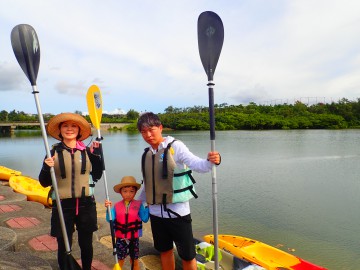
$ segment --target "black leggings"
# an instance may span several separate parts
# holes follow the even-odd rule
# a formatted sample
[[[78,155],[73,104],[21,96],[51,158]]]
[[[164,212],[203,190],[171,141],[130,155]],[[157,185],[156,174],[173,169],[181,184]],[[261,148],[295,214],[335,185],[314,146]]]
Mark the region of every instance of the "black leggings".
[[[81,254],[82,268],[84,270],[91,270],[91,265],[93,257],[93,248],[92,244],[93,232],[88,232],[78,231],[78,243],[81,250]],[[62,268],[64,264],[66,254],[66,250],[63,237],[57,237],[58,245],[58,263],[60,267],[61,270],[63,270]],[[72,244],[72,234],[68,235],[70,248],[71,248]]]
[[[92,244],[93,232],[97,230],[97,216],[95,199],[92,197],[84,197],[86,198],[74,199],[64,199],[61,201],[64,220],[69,241],[70,249],[72,245],[72,237],[76,227],[78,234],[78,241],[81,251],[82,268],[85,270],[90,270],[93,256],[93,249]],[[57,207],[53,205],[51,221],[51,235],[57,237],[58,243],[58,261],[61,270],[63,270],[64,259],[66,258],[66,251]]]

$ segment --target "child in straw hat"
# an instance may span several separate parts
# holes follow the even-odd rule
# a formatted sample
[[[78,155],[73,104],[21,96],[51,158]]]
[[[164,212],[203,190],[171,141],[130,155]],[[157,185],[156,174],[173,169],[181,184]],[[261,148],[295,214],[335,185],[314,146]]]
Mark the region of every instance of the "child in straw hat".
[[[139,239],[142,235],[142,222],[147,222],[149,218],[149,213],[148,208],[143,206],[142,201],[136,200],[134,198],[137,191],[141,186],[133,176],[124,176],[121,180],[120,184],[114,186],[114,191],[122,196],[122,200],[116,203],[112,209],[111,207],[111,215],[114,220],[114,225],[116,240],[117,255],[119,260],[119,264],[122,268],[125,258],[130,254],[131,269],[138,270],[140,269],[138,260],[139,256]],[[111,206],[111,201],[105,199],[105,207]],[[107,212],[106,220],[109,221],[109,213]]]

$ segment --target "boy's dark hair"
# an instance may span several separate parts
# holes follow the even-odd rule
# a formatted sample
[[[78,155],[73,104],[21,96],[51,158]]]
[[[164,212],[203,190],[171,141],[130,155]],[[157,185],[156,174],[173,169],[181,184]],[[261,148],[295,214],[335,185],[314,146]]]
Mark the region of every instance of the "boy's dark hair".
[[[146,112],[140,116],[137,123],[137,127],[140,132],[141,132],[142,128],[145,128],[143,127],[149,128],[153,126],[159,126],[162,124],[158,116],[155,114],[151,112]]]

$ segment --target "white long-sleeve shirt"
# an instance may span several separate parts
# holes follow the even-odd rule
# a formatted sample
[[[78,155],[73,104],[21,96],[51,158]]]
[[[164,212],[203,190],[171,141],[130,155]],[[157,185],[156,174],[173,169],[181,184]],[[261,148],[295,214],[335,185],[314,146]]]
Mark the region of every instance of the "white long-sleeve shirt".
[[[204,159],[200,158],[193,154],[183,142],[176,140],[172,145],[174,152],[173,158],[176,164],[179,169],[184,169],[189,168],[195,172],[204,173],[211,171],[212,163]],[[171,203],[166,205],[167,208],[170,209],[181,216],[184,216],[190,214],[190,205],[188,200],[187,202],[175,203]],[[150,214],[160,217],[167,218],[172,218],[176,217],[176,216],[165,211],[163,205],[159,204],[160,205],[149,205]],[[163,142],[158,146],[158,150],[153,149],[150,145],[150,150],[154,154],[159,150],[166,148],[168,144],[172,142],[175,139],[171,136],[167,136]],[[146,199],[145,188],[143,188],[140,194],[138,199],[144,201],[145,203]]]

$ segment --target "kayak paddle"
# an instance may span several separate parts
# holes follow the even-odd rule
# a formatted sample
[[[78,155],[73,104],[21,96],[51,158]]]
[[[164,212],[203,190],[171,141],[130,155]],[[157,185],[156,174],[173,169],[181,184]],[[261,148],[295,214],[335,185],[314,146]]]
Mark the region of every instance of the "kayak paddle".
[[[26,24],[19,24],[12,29],[11,34],[11,41],[13,50],[16,58],[22,69],[29,80],[32,86],[34,96],[44,143],[47,157],[50,159],[51,155],[48,143],[46,131],[42,113],[38,96],[39,93],[37,89],[36,81],[38,73],[40,61],[40,49],[38,37],[33,27]],[[55,193],[60,223],[66,250],[65,262],[64,269],[77,270],[81,270],[80,266],[74,258],[72,257],[68,238],[66,230],[62,208],[58,191],[57,183],[54,168],[51,166],[50,172],[52,181],[52,185]]]
[[[109,196],[107,182],[106,178],[105,165],[103,151],[101,141],[102,139],[100,130],[100,126],[102,115],[102,97],[100,89],[97,85],[92,85],[88,90],[86,98],[87,100],[87,104],[90,118],[93,125],[97,131],[97,136],[96,140],[100,143],[99,147],[101,155],[103,172],[103,176],[105,189],[106,199],[109,200]],[[109,205],[107,208],[110,222],[110,227],[113,249],[113,253],[115,260],[115,264],[112,270],[122,270],[118,262],[116,249],[114,229],[114,224],[113,219],[111,213],[111,209]]]
[[[199,15],[197,28],[198,32],[198,43],[200,58],[208,78],[208,85],[209,106],[210,126],[210,130],[211,152],[215,151],[215,129],[214,106],[213,78],[215,70],[222,48],[224,37],[224,31],[223,24],[220,17],[216,13],[209,11],[205,11]],[[213,215],[214,247],[215,251],[218,250],[218,225],[217,202],[216,168],[214,164],[212,166],[212,183]],[[215,270],[219,269],[218,253],[219,252],[214,252]]]

